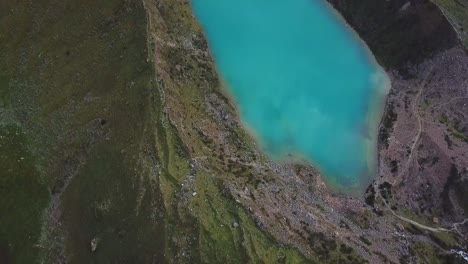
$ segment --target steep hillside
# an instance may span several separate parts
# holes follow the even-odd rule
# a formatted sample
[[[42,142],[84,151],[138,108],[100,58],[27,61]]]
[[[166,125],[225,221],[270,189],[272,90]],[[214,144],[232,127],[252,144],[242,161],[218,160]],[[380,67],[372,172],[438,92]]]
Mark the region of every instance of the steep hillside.
[[[464,44],[465,48],[468,48],[468,0],[433,0],[433,2],[437,4],[450,22]]]
[[[277,164],[263,155],[239,122],[236,110],[219,81],[203,32],[193,17],[188,0],[30,1],[6,1],[0,3],[0,202],[0,263],[341,263],[418,262],[451,263],[462,260],[450,249],[466,250],[466,168],[468,164],[466,110],[468,60],[450,24],[436,6],[424,0],[401,1],[368,0],[329,0],[363,38],[392,77],[393,85],[381,131],[380,174],[365,196],[358,198],[341,197],[329,192],[317,172],[309,166],[298,164]]]

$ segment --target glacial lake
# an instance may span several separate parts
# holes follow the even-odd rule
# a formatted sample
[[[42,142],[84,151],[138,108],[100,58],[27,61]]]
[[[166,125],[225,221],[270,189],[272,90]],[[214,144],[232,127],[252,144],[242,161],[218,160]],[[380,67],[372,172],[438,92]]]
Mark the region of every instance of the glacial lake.
[[[385,72],[376,62],[366,45],[335,11],[323,0],[190,0],[195,16],[204,29],[214,59],[225,86],[237,105],[242,122],[268,156],[279,162],[305,162],[315,167],[320,173],[330,189],[338,193],[351,194],[361,193],[375,176],[377,168],[377,131],[386,95],[390,87],[390,82]]]

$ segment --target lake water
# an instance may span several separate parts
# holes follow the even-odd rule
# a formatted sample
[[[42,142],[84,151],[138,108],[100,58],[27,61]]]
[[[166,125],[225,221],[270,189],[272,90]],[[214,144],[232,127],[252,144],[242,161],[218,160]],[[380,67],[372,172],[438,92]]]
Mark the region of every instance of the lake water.
[[[227,89],[237,104],[242,122],[269,156],[278,161],[305,161],[317,168],[330,188],[338,192],[349,194],[362,192],[376,172],[377,155],[376,150],[377,129],[385,97],[390,85],[387,75],[375,62],[367,47],[326,2],[320,0],[192,0],[192,7],[197,18],[204,29],[215,62]]]

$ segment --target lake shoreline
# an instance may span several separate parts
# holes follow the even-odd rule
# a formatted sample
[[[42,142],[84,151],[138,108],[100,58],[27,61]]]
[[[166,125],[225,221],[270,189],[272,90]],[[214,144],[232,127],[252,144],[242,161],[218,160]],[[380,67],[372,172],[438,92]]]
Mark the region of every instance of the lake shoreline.
[[[303,161],[323,172],[323,179],[329,186],[331,191],[337,194],[348,194],[352,196],[359,196],[363,194],[367,187],[377,174],[378,169],[377,160],[378,162],[377,151],[378,127],[382,117],[384,106],[382,100],[391,88],[390,80],[387,74],[381,65],[379,65],[376,59],[364,41],[356,32],[333,7],[330,3],[323,1],[323,8],[330,12],[335,24],[342,26],[345,34],[349,34],[352,38],[358,42],[359,49],[365,58],[376,70],[377,81],[373,80],[368,80],[373,83],[370,90],[368,105],[365,118],[367,126],[369,138],[371,140],[366,140],[366,153],[364,154],[368,164],[368,169],[362,176],[355,180],[352,186],[345,186],[329,179],[326,175],[330,174],[321,169],[317,162],[313,162],[310,158],[305,158],[306,155],[298,155],[298,151],[290,151],[286,150],[279,154],[264,153],[276,162],[283,164],[288,164],[303,163]],[[216,67],[216,71],[219,77],[222,81],[222,89],[228,97],[237,113],[240,117],[242,111],[237,96],[233,93],[233,89],[223,77],[218,67]],[[242,121],[239,121],[247,132],[254,140],[260,148],[264,150],[265,145],[263,140],[250,125]],[[208,51],[213,54],[212,48]],[[207,45],[210,47],[210,40]]]

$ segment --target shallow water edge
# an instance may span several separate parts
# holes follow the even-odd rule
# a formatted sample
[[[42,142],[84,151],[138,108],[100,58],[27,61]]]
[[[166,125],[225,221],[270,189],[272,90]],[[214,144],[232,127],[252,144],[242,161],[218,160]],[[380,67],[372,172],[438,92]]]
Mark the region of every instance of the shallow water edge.
[[[374,68],[376,72],[372,78],[373,88],[368,91],[367,99],[368,98],[366,115],[363,119],[365,124],[363,124],[365,139],[364,143],[365,153],[364,152],[367,167],[356,180],[343,182],[334,177],[326,177],[330,174],[317,163],[303,155],[297,153],[293,150],[285,150],[281,149],[281,153],[268,153],[269,157],[276,162],[281,163],[298,163],[306,165],[311,165],[321,172],[322,178],[332,192],[339,194],[351,195],[353,196],[362,194],[377,173],[377,141],[379,124],[383,113],[386,95],[390,89],[391,85],[390,79],[384,70],[379,64],[366,44],[352,28],[348,25],[344,19],[329,3],[324,1],[323,4],[329,11],[333,13],[333,19],[337,19],[340,24],[346,28],[347,33],[351,33],[354,39],[360,43],[360,51],[366,53],[366,59]],[[234,106],[240,116],[242,115],[233,93],[234,89],[229,87],[228,83],[223,77],[218,67],[217,72],[223,83],[223,89],[233,103],[235,102]],[[253,137],[260,147],[265,145],[261,138],[256,131],[245,122],[241,122],[245,130]],[[210,40],[207,44],[210,45]]]

